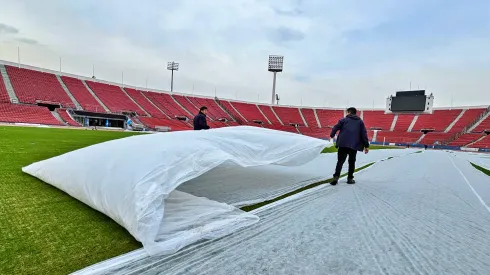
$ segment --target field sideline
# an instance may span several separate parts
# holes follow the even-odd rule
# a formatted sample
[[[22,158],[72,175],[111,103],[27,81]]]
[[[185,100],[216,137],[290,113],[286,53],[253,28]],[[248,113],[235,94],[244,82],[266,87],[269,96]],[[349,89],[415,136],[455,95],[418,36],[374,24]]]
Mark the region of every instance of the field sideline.
[[[97,143],[130,136],[137,133],[121,132],[23,127],[0,127],[0,155],[4,158],[0,167],[0,233],[0,274],[66,274],[106,259],[140,248],[140,244],[124,229],[107,217],[53,187],[23,173],[20,168],[33,162],[42,160]],[[325,152],[336,151],[331,149]]]

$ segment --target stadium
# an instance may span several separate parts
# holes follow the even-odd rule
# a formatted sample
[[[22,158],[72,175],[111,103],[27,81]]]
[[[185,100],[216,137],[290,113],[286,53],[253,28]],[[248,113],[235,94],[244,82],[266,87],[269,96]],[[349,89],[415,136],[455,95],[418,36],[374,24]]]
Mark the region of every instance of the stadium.
[[[202,105],[211,109],[208,116],[210,127],[215,128],[245,125],[290,132],[318,138],[328,139],[332,127],[346,114],[344,109],[307,108],[301,107],[268,105],[212,98],[149,91],[136,87],[122,87],[117,84],[80,76],[66,75],[43,69],[22,66],[4,61],[0,67],[2,78],[0,85],[0,100],[2,109],[0,121],[4,123],[80,127],[96,126],[117,129],[126,129],[129,121],[134,122],[130,128],[137,130],[179,131],[192,129],[190,121]],[[423,107],[416,112],[402,108],[400,113],[391,112],[390,103],[385,110],[361,110],[360,115],[369,130],[370,141],[375,144],[395,144],[400,146],[437,145],[437,148],[476,150],[485,151],[490,148],[490,106],[443,108],[424,108],[425,102]]]
[[[325,164],[335,162],[334,149],[328,141],[331,129],[345,114],[345,109],[299,107],[262,104],[147,90],[80,76],[70,75],[4,61],[0,65],[2,79],[0,83],[2,135],[2,154],[7,155],[2,176],[3,194],[8,194],[2,204],[8,205],[2,216],[3,232],[8,232],[3,243],[7,243],[2,273],[59,273],[74,272],[78,274],[155,274],[163,271],[179,273],[185,271],[173,267],[203,260],[215,261],[221,257],[211,258],[206,255],[228,242],[235,244],[231,251],[247,251],[240,242],[259,242],[263,238],[275,238],[264,228],[271,225],[262,219],[277,219],[277,209],[289,209],[289,219],[300,219],[298,210],[308,200],[315,204],[318,198],[332,192],[322,188],[333,179],[323,172]],[[273,153],[302,163],[284,169],[272,164],[263,169],[259,162],[278,163],[262,154],[247,155],[253,146],[225,161],[240,163],[244,158],[254,163],[238,167],[222,164],[184,183],[166,199],[179,202],[172,209],[180,209],[189,198],[178,196],[182,193],[231,204],[250,214],[235,214],[232,228],[223,225],[225,233],[215,229],[197,239],[190,237],[162,248],[165,252],[152,252],[138,232],[130,231],[132,227],[90,201],[95,194],[84,198],[73,194],[64,182],[51,182],[50,178],[70,176],[68,180],[84,186],[75,178],[85,178],[84,173],[99,175],[96,186],[112,185],[103,181],[104,173],[114,174],[113,165],[133,173],[141,167],[133,159],[147,159],[158,150],[167,155],[191,155],[203,163],[207,160],[188,148],[207,147],[202,143],[196,143],[197,135],[188,140],[185,135],[180,137],[185,147],[172,139],[172,135],[193,133],[191,119],[201,106],[209,106],[208,123],[216,131],[246,127],[245,135],[252,137],[258,133],[250,132],[250,127],[268,131],[260,140],[269,148],[295,148],[293,136],[309,138],[300,142],[304,148],[306,143],[324,153],[320,158],[300,160],[303,156],[280,150]],[[361,110],[360,115],[365,121],[372,149],[380,149],[360,158],[357,170],[361,179],[379,187],[389,181],[398,182],[402,189],[395,192],[412,192],[420,187],[441,200],[444,187],[433,189],[422,186],[412,188],[405,186],[435,173],[421,171],[414,174],[399,168],[394,169],[411,180],[399,180],[397,175],[379,175],[379,166],[394,172],[387,165],[412,166],[414,156],[427,155],[422,159],[414,159],[429,168],[432,162],[442,162],[446,158],[420,149],[395,149],[429,145],[431,149],[476,152],[472,153],[448,153],[458,188],[462,179],[471,187],[456,196],[467,196],[470,188],[476,196],[464,199],[482,215],[487,215],[489,187],[487,156],[474,153],[490,151],[490,108],[486,106],[450,108],[433,108],[433,95],[427,96],[424,91],[404,91],[388,97],[385,110]],[[35,163],[22,170],[55,186],[100,212],[94,211],[55,189],[48,189],[45,183],[21,173],[20,168],[26,165],[72,151],[58,158],[82,151],[83,158],[70,157],[51,168],[41,168]],[[159,141],[176,148],[161,148],[150,139],[138,141],[151,146],[149,153],[139,145],[121,145],[125,154],[120,155],[105,145],[110,140],[122,141],[144,133],[157,133],[146,137],[171,137]],[[234,144],[236,138],[228,139],[226,131],[217,133],[222,148],[231,144],[237,152],[243,144]],[[186,213],[167,211],[168,215],[194,221],[193,227],[205,227]],[[391,239],[410,238],[404,227],[395,233],[380,233]],[[191,203],[209,211],[220,213],[220,207],[196,200]],[[378,255],[384,255],[384,239],[372,239],[371,249],[381,249]],[[403,264],[393,269],[404,274],[416,273],[416,267]],[[213,274],[230,274],[238,271],[223,266],[209,269]],[[488,270],[480,256],[469,262],[479,270]],[[441,180],[450,180],[443,170],[437,179],[422,179],[439,185]],[[363,170],[374,173],[377,180],[373,182],[362,177]],[[330,272],[346,272],[353,265],[345,263]],[[250,274],[266,263],[245,267],[244,272]],[[19,251],[35,243],[39,253]],[[288,132],[287,146],[279,141],[284,138],[272,133]],[[91,168],[84,169],[86,156],[94,159]],[[182,161],[168,157],[167,166],[172,167]],[[124,177],[112,176],[116,182],[125,182],[126,173],[116,172]],[[246,257],[270,257],[270,250]],[[181,164],[172,170],[177,174],[187,169]],[[395,244],[404,256],[405,242]],[[96,152],[83,152],[102,142]],[[397,204],[406,205],[408,198],[399,197]],[[52,172],[46,176],[38,173],[45,169]],[[190,272],[204,272],[201,265]],[[114,162],[111,158],[122,159],[111,166],[105,164]],[[214,241],[194,242],[202,237]],[[294,220],[293,233],[300,229]],[[414,98],[421,102],[418,107],[412,103]],[[370,207],[364,206],[363,211],[375,211]],[[259,233],[258,239],[246,236]],[[474,205],[476,198],[480,200],[480,206]],[[384,226],[377,221],[372,227]],[[343,194],[342,200],[348,200],[348,194]],[[27,260],[36,264],[20,264]],[[419,203],[428,203],[423,199],[418,199]],[[53,264],[42,264],[53,259]],[[321,141],[318,145],[309,139]],[[430,210],[435,205],[425,205]],[[423,216],[430,221],[433,217]],[[117,222],[112,222],[105,214]]]
[[[490,94],[488,41],[490,3],[402,1],[233,1],[22,1],[0,0],[0,274],[147,275],[227,275],[278,274],[283,275],[490,274]]]

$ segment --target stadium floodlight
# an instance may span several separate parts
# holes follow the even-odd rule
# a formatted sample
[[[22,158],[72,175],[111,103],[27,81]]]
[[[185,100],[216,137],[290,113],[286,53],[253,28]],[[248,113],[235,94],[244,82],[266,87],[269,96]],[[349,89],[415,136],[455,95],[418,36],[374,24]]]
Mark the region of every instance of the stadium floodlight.
[[[173,92],[173,79],[174,71],[178,71],[179,69],[179,63],[172,61],[167,63],[167,70],[171,70],[171,92]]]
[[[269,72],[273,72],[273,81],[272,96],[272,100],[271,104],[274,104],[276,97],[275,89],[276,87],[276,76],[278,72],[282,72],[283,70],[283,66],[284,56],[274,55],[269,55],[268,70]]]

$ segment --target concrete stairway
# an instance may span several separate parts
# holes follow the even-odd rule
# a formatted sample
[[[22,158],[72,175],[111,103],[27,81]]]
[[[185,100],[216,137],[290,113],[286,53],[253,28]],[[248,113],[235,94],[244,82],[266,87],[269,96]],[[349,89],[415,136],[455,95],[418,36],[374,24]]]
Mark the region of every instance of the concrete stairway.
[[[97,101],[104,109],[107,113],[111,113],[110,109],[101,101],[93,91],[87,84],[84,80],[81,80],[82,82],[89,92]]]
[[[3,80],[5,84],[6,89],[10,99],[10,102],[15,103],[19,103],[18,97],[16,95],[5,67],[3,64],[0,64],[0,72],[2,76]]]
[[[56,77],[60,83],[63,89],[72,101],[76,107],[77,110],[83,110],[82,106],[79,103],[74,97],[68,89],[64,82],[62,80],[60,76],[58,75],[56,75]]]

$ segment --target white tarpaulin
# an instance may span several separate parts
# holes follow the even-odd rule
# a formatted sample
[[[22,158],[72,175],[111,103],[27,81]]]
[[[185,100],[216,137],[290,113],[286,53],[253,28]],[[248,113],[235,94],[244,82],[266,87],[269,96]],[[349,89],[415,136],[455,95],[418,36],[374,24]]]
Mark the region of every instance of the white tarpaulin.
[[[171,133],[135,136],[94,145],[24,167],[23,171],[40,179],[58,188],[95,209],[107,215],[124,227],[152,254],[173,252],[186,245],[203,238],[219,237],[239,228],[256,222],[258,218],[252,214],[246,213],[229,205],[173,190],[181,184],[202,175],[223,164],[239,167],[250,167],[274,164],[280,166],[300,166],[316,158],[325,146],[333,146],[330,142],[290,133],[254,127],[229,127],[207,131],[186,131]],[[242,184],[230,176],[229,181]]]
[[[454,152],[452,153],[457,155],[457,156],[465,159],[488,170],[490,170],[490,154],[486,153],[474,153],[458,152]]]
[[[252,167],[245,169],[232,164],[226,165],[222,165],[197,178],[191,180],[179,186],[178,190],[192,194],[196,196],[200,196],[238,206],[248,205],[272,199],[310,184],[326,180],[332,178],[337,160],[337,153],[329,153],[327,154],[322,154],[313,160],[303,165],[291,167],[287,167],[276,165],[271,165]],[[356,166],[361,167],[368,164],[390,158],[404,155],[416,152],[418,150],[410,149],[390,149],[386,150],[373,150],[368,153],[370,154],[358,153]],[[347,171],[348,165],[346,160],[343,171]],[[235,179],[232,181],[228,180],[231,178]]]
[[[81,274],[187,274],[211,274],[215,275],[242,274],[413,274],[490,274],[490,178],[475,169],[465,160],[443,151],[427,151],[420,154],[411,154],[381,162],[357,174],[357,185],[342,184],[335,186],[323,185],[295,196],[275,205],[270,205],[253,212],[261,218],[256,224],[220,239],[200,242],[187,247],[173,255],[162,257],[149,257],[137,251],[102,263],[76,273]]]

